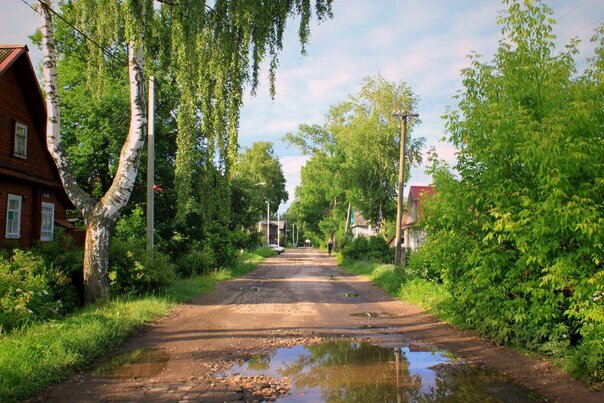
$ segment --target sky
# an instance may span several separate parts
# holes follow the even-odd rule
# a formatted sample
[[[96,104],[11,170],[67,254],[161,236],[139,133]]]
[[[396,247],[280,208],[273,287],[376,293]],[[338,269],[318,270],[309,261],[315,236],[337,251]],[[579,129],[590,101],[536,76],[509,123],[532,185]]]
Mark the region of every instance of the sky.
[[[482,55],[484,61],[491,61],[501,34],[496,18],[504,8],[503,2],[492,0],[333,0],[334,18],[318,24],[315,19],[311,23],[311,34],[306,56],[302,56],[297,34],[298,20],[288,21],[276,79],[276,96],[272,100],[269,94],[267,65],[261,74],[263,79],[255,96],[246,96],[241,115],[239,140],[241,147],[249,147],[256,141],[271,141],[283,167],[290,199],[279,211],[284,211],[293,199],[295,190],[300,181],[300,170],[307,158],[280,140],[288,132],[295,131],[300,124],[322,124],[330,106],[343,101],[357,92],[364,77],[379,74],[389,81],[406,82],[420,98],[416,111],[422,122],[413,128],[412,137],[425,137],[427,149],[434,146],[440,157],[452,163],[455,159],[455,147],[442,141],[446,133],[442,116],[449,107],[455,107],[454,95],[462,88],[460,70],[469,65],[468,56],[472,51]],[[604,0],[552,0],[545,3],[554,10],[554,17],[557,21],[554,31],[558,38],[557,45],[561,48],[574,36],[581,40],[578,66],[585,66],[585,58],[593,54],[593,45],[589,41],[598,25],[604,22]],[[40,54],[27,38],[39,25],[39,17],[21,0],[0,0],[0,44],[28,44],[34,64],[40,61]],[[432,179],[424,172],[426,166],[412,167],[408,185],[428,185]]]

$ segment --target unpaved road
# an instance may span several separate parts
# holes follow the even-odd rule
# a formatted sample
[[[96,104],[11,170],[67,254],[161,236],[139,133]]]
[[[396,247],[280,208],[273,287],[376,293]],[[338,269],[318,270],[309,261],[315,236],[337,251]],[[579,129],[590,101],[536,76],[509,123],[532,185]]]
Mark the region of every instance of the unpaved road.
[[[141,348],[153,348],[165,354],[157,373],[149,377],[132,376],[125,379],[113,379],[87,374],[80,374],[46,391],[37,398],[46,401],[152,400],[159,401],[176,401],[180,400],[207,401],[254,400],[247,385],[217,383],[213,374],[251,353],[297,344],[314,343],[318,338],[341,337],[367,339],[385,345],[413,344],[422,347],[444,349],[461,357],[464,361],[496,370],[537,391],[551,401],[587,402],[604,401],[604,392],[591,392],[581,383],[575,381],[548,363],[525,357],[485,342],[467,332],[462,332],[441,322],[410,305],[400,302],[373,286],[366,278],[345,274],[338,269],[333,258],[315,249],[289,250],[278,257],[269,259],[253,272],[241,278],[219,284],[214,292],[175,309],[170,316],[150,326],[123,346],[118,354]],[[349,316],[361,312],[389,312],[392,316],[375,318]],[[344,293],[358,293],[358,298],[347,298]]]

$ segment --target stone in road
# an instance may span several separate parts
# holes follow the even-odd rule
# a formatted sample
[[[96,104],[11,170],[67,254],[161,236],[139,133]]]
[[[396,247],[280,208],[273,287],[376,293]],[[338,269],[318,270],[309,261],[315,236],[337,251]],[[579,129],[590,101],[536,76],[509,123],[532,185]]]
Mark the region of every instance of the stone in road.
[[[523,356],[485,342],[468,332],[462,332],[433,318],[415,307],[397,300],[375,287],[364,277],[345,274],[339,270],[334,259],[315,249],[295,249],[270,259],[246,276],[219,284],[215,291],[177,308],[167,317],[150,326],[139,335],[126,342],[119,352],[123,353],[139,349],[151,349],[160,356],[148,369],[147,376],[126,371],[111,377],[101,376],[104,370],[78,375],[45,391],[38,399],[46,401],[151,400],[171,401],[186,400],[209,401],[254,400],[271,399],[287,392],[287,380],[266,377],[255,379],[243,377],[221,380],[215,377],[216,372],[226,368],[249,354],[297,344],[311,344],[322,338],[344,337],[369,340],[384,345],[414,344],[423,347],[447,350],[461,357],[463,361],[496,370],[556,401],[604,401],[603,392],[590,392],[582,383],[574,381],[550,364]],[[351,313],[388,313],[373,318]]]

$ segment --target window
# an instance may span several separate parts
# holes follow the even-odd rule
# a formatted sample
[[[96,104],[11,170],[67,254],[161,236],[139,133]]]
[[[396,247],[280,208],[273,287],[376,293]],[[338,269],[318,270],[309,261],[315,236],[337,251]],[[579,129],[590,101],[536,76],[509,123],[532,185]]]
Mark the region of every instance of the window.
[[[20,236],[21,211],[22,197],[20,196],[9,194],[7,201],[7,208],[6,231],[6,238],[19,238]]]
[[[14,151],[14,155],[21,158],[27,158],[27,132],[28,130],[26,125],[16,122],[15,125],[15,130]]]
[[[54,204],[42,202],[41,227],[41,234],[40,239],[43,241],[51,241],[54,236]]]

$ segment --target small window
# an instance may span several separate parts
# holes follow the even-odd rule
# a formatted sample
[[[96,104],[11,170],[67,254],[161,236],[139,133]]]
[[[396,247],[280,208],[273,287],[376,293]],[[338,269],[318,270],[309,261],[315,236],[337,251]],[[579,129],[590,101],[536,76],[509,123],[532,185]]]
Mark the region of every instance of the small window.
[[[22,158],[27,158],[27,135],[28,129],[26,125],[16,122],[15,125],[14,153],[14,157],[15,156]]]
[[[21,211],[22,197],[20,196],[9,194],[7,201],[7,208],[6,231],[6,238],[19,238],[20,236]]]
[[[40,239],[43,241],[52,241],[54,237],[54,204],[42,202],[41,227],[41,234]]]

